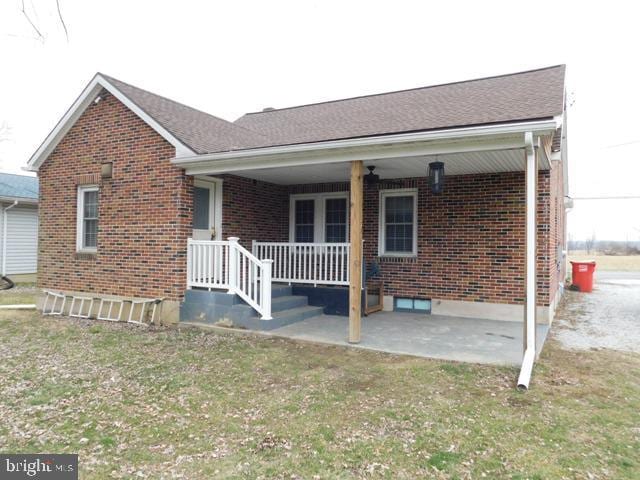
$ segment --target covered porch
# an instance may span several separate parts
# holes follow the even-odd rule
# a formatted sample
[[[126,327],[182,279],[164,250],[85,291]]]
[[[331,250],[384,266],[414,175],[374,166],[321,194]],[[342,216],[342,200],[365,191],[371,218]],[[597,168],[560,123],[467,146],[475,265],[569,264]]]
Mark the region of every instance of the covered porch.
[[[343,316],[325,315],[310,318],[272,330],[270,334],[296,340],[315,342],[333,345],[351,346],[394,354],[400,354],[460,362],[501,365],[520,365],[522,361],[523,330],[521,322],[500,321],[483,319],[395,312],[382,312],[369,316],[363,321],[360,342],[356,344],[349,343],[344,335],[348,325],[348,318]],[[536,353],[540,354],[549,329],[548,325],[538,324],[536,330]]]
[[[538,171],[551,169],[551,143],[556,127],[555,121],[534,122],[331,142],[320,145],[289,146],[176,159],[172,161],[197,178],[233,176],[284,188],[288,199],[286,232],[275,242],[253,235],[217,240],[190,240],[188,271],[188,283],[191,288],[221,289],[239,295],[267,322],[273,320],[271,283],[325,285],[348,290],[348,317],[326,315],[303,319],[290,325],[273,325],[270,331],[288,337],[339,344],[348,343],[381,350],[450,359],[497,363],[522,363],[532,364],[547,329],[537,326],[536,252],[538,191]],[[393,296],[385,311],[363,319],[362,293],[368,270],[371,263],[380,264],[387,275],[380,283],[394,291],[394,296],[429,303],[428,314],[400,314]],[[297,214],[296,198],[303,202],[310,192],[324,194],[318,199],[345,198],[345,241],[325,241],[312,226],[322,220],[326,232],[327,203],[311,221]],[[482,308],[493,301],[505,313],[502,320],[483,320],[482,315],[440,315],[431,306],[434,298],[440,310],[451,304],[461,312],[470,305]],[[444,163],[447,183],[452,179],[458,196],[443,201],[426,177],[430,163]],[[394,202],[386,202],[386,195],[406,197],[414,206],[392,221],[384,212]],[[483,288],[456,280],[468,270],[492,285],[476,295]],[[408,224],[406,239],[389,237],[389,223]],[[469,294],[470,301],[447,300],[449,292]],[[366,182],[367,167],[375,167],[376,182]],[[459,271],[454,263],[462,251],[465,265]],[[501,302],[501,288],[509,293],[511,301]],[[501,211],[510,216],[508,224],[502,226]],[[465,227],[455,239],[456,221]],[[296,235],[309,227],[303,241]],[[505,266],[506,258],[515,258],[515,264]],[[483,248],[473,246],[483,236]],[[443,255],[443,262],[428,255]],[[267,218],[273,213],[264,209],[263,214]],[[393,241],[394,248],[384,247]]]

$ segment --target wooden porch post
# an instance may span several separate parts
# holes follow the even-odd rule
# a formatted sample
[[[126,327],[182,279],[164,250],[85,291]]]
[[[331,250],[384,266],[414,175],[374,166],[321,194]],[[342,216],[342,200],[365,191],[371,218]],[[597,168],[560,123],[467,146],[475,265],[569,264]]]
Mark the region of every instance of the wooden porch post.
[[[363,161],[352,161],[351,166],[350,189],[350,243],[349,282],[349,343],[359,343],[361,334],[361,306],[362,284],[362,261],[363,229],[362,225],[363,219]]]

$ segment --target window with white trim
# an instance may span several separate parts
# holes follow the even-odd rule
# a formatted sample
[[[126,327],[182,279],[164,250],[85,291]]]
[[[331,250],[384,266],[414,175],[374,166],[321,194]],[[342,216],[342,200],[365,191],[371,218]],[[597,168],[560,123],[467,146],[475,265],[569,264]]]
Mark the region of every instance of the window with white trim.
[[[346,198],[325,198],[325,242],[334,243],[347,242],[347,202]]]
[[[302,199],[295,201],[295,242],[314,242],[315,230],[315,199]]]
[[[417,189],[397,189],[380,191],[379,242],[379,256],[417,256]]]
[[[95,252],[97,248],[98,216],[98,186],[78,186],[77,211],[77,251],[82,251]]]
[[[331,192],[329,193],[305,194],[290,195],[290,242],[316,243],[339,243],[348,242],[348,192]]]

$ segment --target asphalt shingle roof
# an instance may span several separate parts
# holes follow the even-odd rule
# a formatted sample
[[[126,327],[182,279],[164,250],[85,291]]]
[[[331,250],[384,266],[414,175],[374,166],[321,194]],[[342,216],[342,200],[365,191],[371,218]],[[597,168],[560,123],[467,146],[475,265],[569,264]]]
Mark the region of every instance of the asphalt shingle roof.
[[[232,123],[133,86],[106,75],[102,75],[131,100],[179,140],[198,154],[211,153],[304,143],[469,126],[522,121],[554,117],[563,113],[565,65],[560,65],[536,70],[447,84],[352,98],[246,114]]]
[[[131,85],[106,75],[100,74],[175,137],[197,153],[204,153],[242,149],[263,145],[267,140],[260,134],[246,129],[241,126]]]
[[[236,120],[236,124],[268,137],[273,145],[302,143],[388,134],[548,118],[563,113],[565,65],[559,65],[542,69],[500,76],[401,91],[247,114]]]
[[[38,190],[39,190],[37,177],[4,173],[0,173],[0,197],[38,199]]]

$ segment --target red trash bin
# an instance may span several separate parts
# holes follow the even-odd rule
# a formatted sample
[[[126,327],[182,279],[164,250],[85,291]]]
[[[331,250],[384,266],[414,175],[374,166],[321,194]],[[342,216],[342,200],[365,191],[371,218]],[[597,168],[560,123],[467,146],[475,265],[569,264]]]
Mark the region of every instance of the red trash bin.
[[[593,277],[596,266],[596,261],[584,262],[577,262],[571,261],[572,267],[572,284],[578,287],[580,292],[592,292],[593,288]]]

